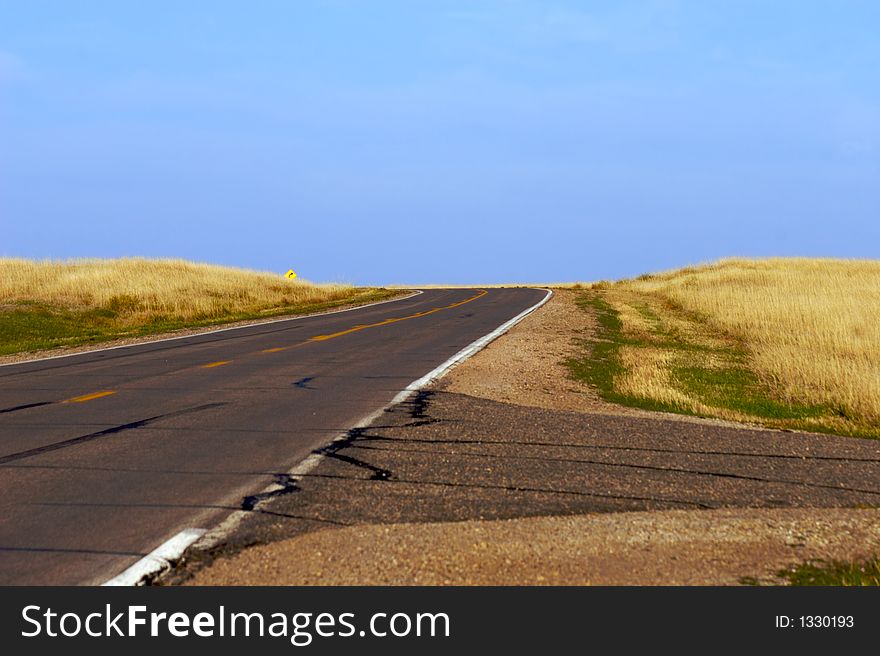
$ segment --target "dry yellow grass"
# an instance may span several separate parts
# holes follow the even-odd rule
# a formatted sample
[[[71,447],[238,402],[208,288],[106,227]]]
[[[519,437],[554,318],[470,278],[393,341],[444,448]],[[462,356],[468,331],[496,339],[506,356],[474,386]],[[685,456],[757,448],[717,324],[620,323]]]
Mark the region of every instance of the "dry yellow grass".
[[[187,328],[287,314],[297,314],[387,298],[396,294],[385,289],[359,288],[341,284],[313,284],[300,279],[288,280],[279,275],[179,260],[130,258],[110,260],[35,261],[0,258],[0,355],[74,346],[120,338],[131,338]]]
[[[712,366],[713,350],[727,335],[747,356],[748,367],[758,375],[776,399],[795,405],[828,407],[827,416],[813,422],[833,430],[841,421],[877,428],[880,424],[880,261],[790,258],[766,259],[729,259],[713,264],[646,276],[604,287],[603,297],[618,313],[625,333],[638,338],[654,330],[706,348],[704,352],[690,356],[703,359],[701,366]],[[648,349],[626,354],[627,374],[614,384],[628,394],[681,404],[681,389],[667,383],[669,353],[644,357]],[[707,408],[695,397],[682,404],[703,415]],[[750,419],[741,412],[730,411],[713,413],[731,418]]]
[[[78,310],[94,308],[125,307],[132,322],[154,315],[170,316],[183,319],[201,319],[241,313],[259,312],[284,306],[330,302],[351,297],[355,290],[350,285],[330,284],[317,285],[297,279],[291,281],[273,274],[180,260],[131,258],[101,260],[89,259],[62,261],[34,261],[22,259],[0,258],[0,304],[32,302]]]

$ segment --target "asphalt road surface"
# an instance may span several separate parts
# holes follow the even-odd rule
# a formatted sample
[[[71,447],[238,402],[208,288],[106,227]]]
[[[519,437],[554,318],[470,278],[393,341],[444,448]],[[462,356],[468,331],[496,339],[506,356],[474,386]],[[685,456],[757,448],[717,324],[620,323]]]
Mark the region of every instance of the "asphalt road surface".
[[[340,434],[467,345],[541,300],[547,292],[535,289],[429,290],[411,298],[337,313],[0,367],[0,584],[99,584],[119,573],[179,531],[189,527],[210,528],[312,452]]]

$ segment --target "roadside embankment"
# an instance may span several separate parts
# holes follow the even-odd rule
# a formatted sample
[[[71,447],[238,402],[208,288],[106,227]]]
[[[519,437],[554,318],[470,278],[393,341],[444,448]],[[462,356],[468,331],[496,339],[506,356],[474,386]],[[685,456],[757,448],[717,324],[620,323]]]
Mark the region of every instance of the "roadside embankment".
[[[0,359],[15,360],[14,354],[29,354],[52,349],[77,349],[100,343],[130,343],[148,336],[282,316],[312,313],[390,298],[403,292],[374,288],[360,288],[339,284],[315,284],[298,279],[290,280],[269,273],[177,260],[133,258],[106,260],[36,261],[0,257]]]
[[[598,324],[594,340],[583,343],[582,354],[568,361],[571,371],[608,401],[632,407],[731,420],[784,429],[805,430],[866,437],[880,437],[880,321],[880,261],[779,258],[762,260],[735,259],[612,283],[593,284],[577,297],[583,309],[596,317]]]

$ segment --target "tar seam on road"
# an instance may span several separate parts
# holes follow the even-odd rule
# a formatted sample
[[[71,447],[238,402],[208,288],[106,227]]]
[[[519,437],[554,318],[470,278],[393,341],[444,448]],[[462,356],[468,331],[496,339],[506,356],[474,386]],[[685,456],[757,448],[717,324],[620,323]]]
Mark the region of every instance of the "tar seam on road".
[[[38,447],[0,457],[0,465],[47,453],[125,431],[144,427],[161,420],[193,413],[226,405],[226,402],[215,402],[176,411],[114,426],[103,430],[72,438]]]

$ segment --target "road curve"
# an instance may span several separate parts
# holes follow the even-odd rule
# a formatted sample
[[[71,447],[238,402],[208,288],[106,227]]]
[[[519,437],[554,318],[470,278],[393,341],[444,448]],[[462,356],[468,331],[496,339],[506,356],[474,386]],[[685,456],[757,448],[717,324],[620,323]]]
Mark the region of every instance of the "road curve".
[[[249,326],[223,331],[0,367],[0,585],[99,584],[119,573],[184,528],[214,526],[299,461],[373,411],[387,404],[398,392],[477,339],[538,302],[548,293],[537,289],[439,289],[405,299],[343,312]]]

